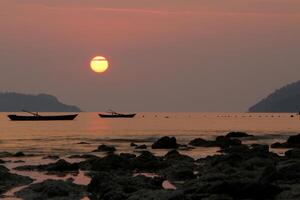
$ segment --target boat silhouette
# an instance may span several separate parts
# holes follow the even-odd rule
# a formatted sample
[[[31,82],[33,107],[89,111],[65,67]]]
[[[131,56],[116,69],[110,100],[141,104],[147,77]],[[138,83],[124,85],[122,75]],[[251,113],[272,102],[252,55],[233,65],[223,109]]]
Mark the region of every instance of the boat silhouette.
[[[8,118],[12,121],[49,121],[66,120],[74,120],[78,115],[79,114],[65,115],[41,115],[37,112],[31,112],[23,110],[21,111],[26,112],[32,114],[31,116],[27,115],[8,115]]]
[[[135,113],[131,114],[126,114],[118,113],[112,110],[110,110],[106,112],[108,113],[106,114],[101,113],[98,115],[102,118],[134,118],[136,114]]]

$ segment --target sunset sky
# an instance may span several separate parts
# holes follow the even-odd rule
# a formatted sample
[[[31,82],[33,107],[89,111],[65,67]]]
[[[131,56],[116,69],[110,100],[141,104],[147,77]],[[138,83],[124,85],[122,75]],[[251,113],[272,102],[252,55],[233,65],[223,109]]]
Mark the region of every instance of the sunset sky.
[[[0,0],[0,90],[30,93],[46,93],[55,95],[65,103],[77,105],[86,111],[102,111],[110,108],[120,111],[243,111],[277,88],[300,79],[300,0],[127,0]],[[110,67],[104,74],[96,74],[90,70],[89,63],[94,56],[104,56],[110,61]]]

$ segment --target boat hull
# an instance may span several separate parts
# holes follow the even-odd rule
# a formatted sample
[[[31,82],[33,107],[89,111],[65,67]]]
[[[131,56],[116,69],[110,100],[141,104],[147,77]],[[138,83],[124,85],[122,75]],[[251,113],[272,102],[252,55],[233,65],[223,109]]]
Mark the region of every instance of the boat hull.
[[[134,118],[136,114],[112,114],[114,115],[110,114],[100,114],[98,115],[102,118]]]
[[[75,114],[73,115],[68,115],[50,116],[26,116],[12,115],[8,115],[8,118],[12,121],[53,121],[70,120],[74,120],[78,115],[79,114]]]

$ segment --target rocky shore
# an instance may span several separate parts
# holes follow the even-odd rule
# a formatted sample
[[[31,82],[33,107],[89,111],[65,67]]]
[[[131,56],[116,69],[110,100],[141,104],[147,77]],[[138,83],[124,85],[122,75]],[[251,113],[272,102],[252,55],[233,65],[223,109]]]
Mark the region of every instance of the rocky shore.
[[[24,165],[13,168],[17,171],[32,171],[55,174],[59,175],[84,171],[91,179],[88,185],[75,184],[73,179],[61,180],[47,180],[32,183],[31,178],[11,173],[5,166],[5,159],[17,155],[6,153],[0,153],[2,161],[0,168],[0,194],[4,194],[7,190],[22,185],[28,185],[15,193],[16,197],[27,200],[33,199],[78,200],[85,198],[93,200],[207,200],[271,199],[278,200],[300,199],[300,134],[289,137],[286,142],[270,145],[279,148],[288,148],[284,155],[279,155],[271,151],[268,145],[258,144],[243,144],[241,139],[255,137],[246,133],[238,132],[232,132],[225,135],[216,137],[215,140],[207,140],[200,138],[195,138],[187,144],[179,144],[175,137],[162,137],[148,147],[144,145],[136,154],[126,153],[116,153],[116,147],[108,145],[100,145],[94,152],[104,152],[106,156],[100,157],[91,154],[70,156],[69,158],[79,158],[83,160],[73,162],[51,155],[44,157],[52,160],[50,164],[30,165]],[[201,147],[219,147],[219,154],[198,159],[180,153],[181,149],[191,149]],[[150,149],[167,149],[167,153],[162,156],[155,156]],[[139,145],[130,144],[134,150]],[[18,153],[19,158],[27,155]]]

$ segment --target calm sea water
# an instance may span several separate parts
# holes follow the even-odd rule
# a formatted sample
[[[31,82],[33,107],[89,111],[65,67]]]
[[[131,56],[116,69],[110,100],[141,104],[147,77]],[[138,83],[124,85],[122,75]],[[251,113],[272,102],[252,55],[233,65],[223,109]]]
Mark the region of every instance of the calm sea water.
[[[230,131],[246,131],[256,136],[248,140],[243,140],[243,143],[271,143],[285,140],[288,136],[299,132],[300,128],[300,118],[298,115],[287,113],[282,114],[274,113],[251,114],[247,113],[139,113],[135,119],[102,119],[98,117],[97,113],[82,113],[73,121],[39,122],[17,122],[9,121],[6,117],[8,113],[0,113],[0,151],[7,151],[11,152],[22,151],[26,153],[32,153],[37,156],[21,157],[24,163],[14,162],[21,158],[4,158],[10,161],[5,164],[11,172],[30,177],[34,179],[35,183],[43,181],[47,179],[62,179],[73,178],[75,183],[85,185],[90,182],[90,178],[84,175],[82,171],[78,174],[67,174],[63,176],[51,175],[44,173],[33,171],[18,171],[13,168],[17,166],[45,164],[55,161],[47,159],[42,159],[44,154],[59,154],[61,158],[71,162],[77,162],[80,160],[67,158],[69,154],[77,154],[90,153],[101,144],[108,144],[116,146],[119,152],[128,152],[133,153],[137,150],[129,146],[131,142],[150,145],[158,138],[165,135],[176,137],[180,143],[188,143],[192,138],[200,137],[208,139],[212,139],[219,135],[223,135]],[[182,150],[181,153],[187,154],[195,158],[203,157],[217,153],[218,148],[194,148],[196,149],[186,151]],[[27,186],[23,186],[14,188],[6,193],[3,199],[18,200],[13,193]],[[155,154],[160,155],[165,154],[167,150],[150,150]],[[285,151],[276,149],[275,152],[281,154]],[[44,114],[63,114],[61,113],[41,113]],[[165,185],[170,185],[167,180]],[[86,196],[84,199],[89,200]]]
[[[226,133],[230,131],[245,131],[250,133],[256,135],[255,142],[262,143],[272,143],[272,142],[286,139],[289,135],[300,132],[300,117],[296,115],[292,118],[290,113],[263,113],[259,114],[245,113],[140,113],[133,119],[102,119],[98,117],[97,113],[81,113],[74,121],[36,122],[17,122],[9,121],[6,115],[9,113],[0,113],[0,151],[23,151],[29,153],[36,153],[41,154],[50,153],[65,154],[90,152],[102,143],[115,145],[121,151],[131,151],[129,144],[131,141],[143,144],[150,144],[158,138],[165,135],[174,136],[182,143],[186,143],[194,138],[199,137],[210,139]],[[81,142],[85,142],[89,144],[77,144]],[[56,113],[42,113],[45,114],[58,114]]]

